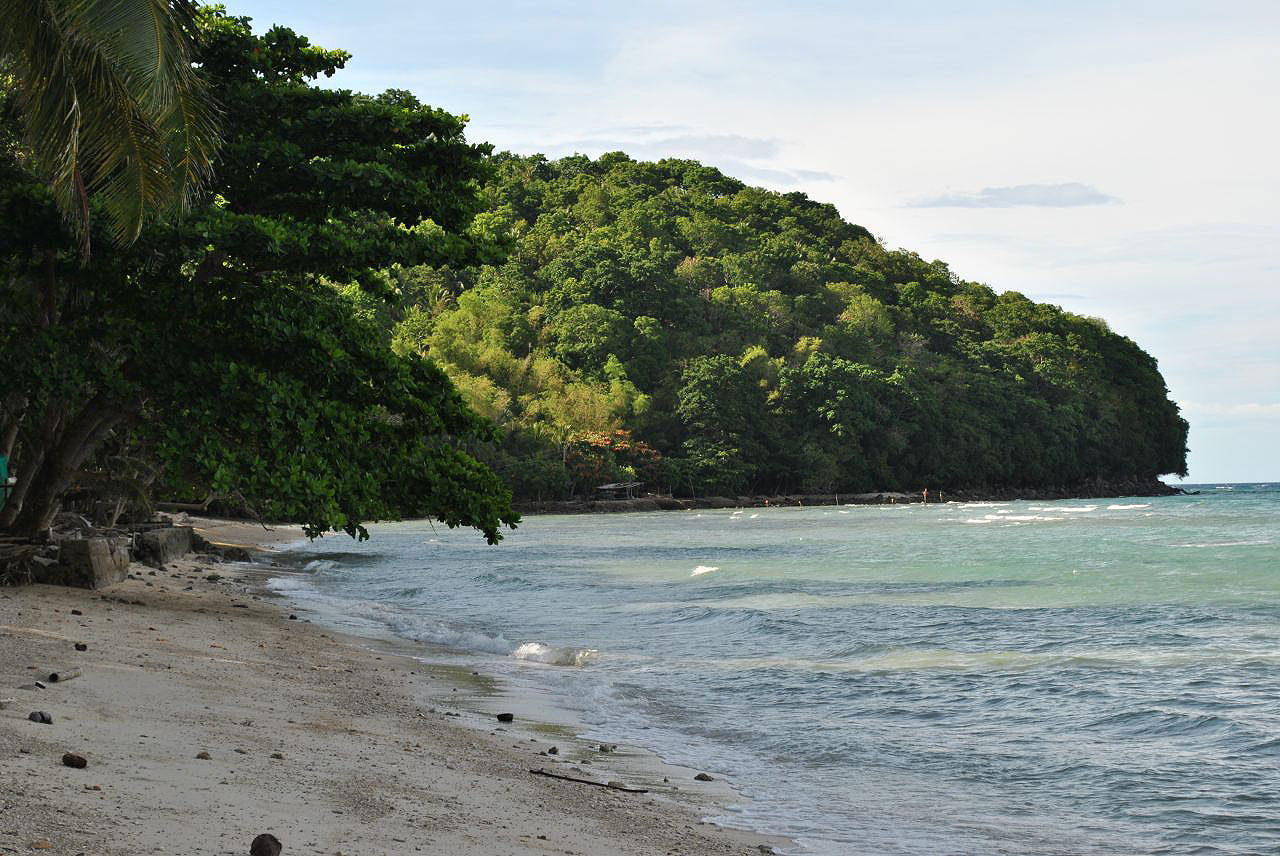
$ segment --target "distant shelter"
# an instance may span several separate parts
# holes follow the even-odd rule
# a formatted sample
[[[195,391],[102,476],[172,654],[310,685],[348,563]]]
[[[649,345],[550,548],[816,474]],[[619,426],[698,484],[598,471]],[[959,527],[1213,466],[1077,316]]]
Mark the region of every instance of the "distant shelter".
[[[634,499],[637,493],[642,493],[644,482],[620,482],[601,485],[596,488],[596,498],[601,499]]]

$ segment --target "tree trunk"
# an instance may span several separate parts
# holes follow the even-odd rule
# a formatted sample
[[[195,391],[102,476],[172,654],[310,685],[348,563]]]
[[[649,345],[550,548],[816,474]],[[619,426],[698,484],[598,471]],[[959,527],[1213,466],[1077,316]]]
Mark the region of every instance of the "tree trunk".
[[[60,501],[76,473],[106,437],[128,415],[125,410],[107,403],[102,396],[95,396],[68,425],[63,433],[43,455],[43,462],[29,471],[30,487],[26,490],[16,515],[8,528],[15,534],[26,537],[33,537],[48,529],[59,508]]]

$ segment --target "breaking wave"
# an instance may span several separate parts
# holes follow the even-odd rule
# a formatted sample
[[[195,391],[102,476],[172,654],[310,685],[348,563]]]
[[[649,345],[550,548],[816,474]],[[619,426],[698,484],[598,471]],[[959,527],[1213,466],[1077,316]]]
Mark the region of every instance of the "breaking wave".
[[[560,648],[549,646],[535,642],[527,642],[518,646],[510,655],[517,659],[527,661],[559,666],[583,666],[595,659],[598,655],[598,651],[594,649]]]

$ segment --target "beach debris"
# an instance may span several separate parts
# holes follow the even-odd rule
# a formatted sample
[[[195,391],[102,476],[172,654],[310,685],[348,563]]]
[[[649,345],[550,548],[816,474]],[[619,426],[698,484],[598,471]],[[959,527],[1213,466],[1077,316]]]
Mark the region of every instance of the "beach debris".
[[[613,752],[617,750],[617,744],[602,744],[604,743],[598,745],[598,751],[602,753],[609,753]]]
[[[290,614],[288,618],[290,619],[288,620],[298,620],[298,616],[295,614]]]
[[[710,775],[704,772],[700,772],[693,777],[695,780],[700,781],[707,782],[714,781],[714,778]]]
[[[74,616],[79,616],[84,615],[82,611],[78,609],[70,609],[70,614]]]
[[[95,785],[85,784],[84,789],[88,791],[101,791],[102,789],[101,785]]]
[[[34,683],[35,688],[43,690],[47,688],[47,685],[43,682],[37,679]]]
[[[497,721],[504,723],[509,723],[513,722],[514,718],[514,714],[510,713],[500,713],[496,715]]]
[[[80,769],[87,767],[87,759],[80,755],[68,752],[63,755],[61,760],[63,765],[71,768]]]
[[[558,755],[559,751],[556,746],[553,746],[546,750],[548,755]]]
[[[30,721],[42,724],[52,724],[53,720],[49,713],[42,711],[34,711],[29,714],[28,718]]]
[[[540,768],[529,770],[531,774],[572,782],[602,787],[629,793],[648,794],[648,789],[632,788],[619,781],[598,782],[594,780],[570,776]]]
[[[284,755],[279,752],[274,752],[269,756],[275,760],[284,760]]]
[[[201,751],[196,754],[195,758],[201,760],[212,760],[210,753],[206,751]]]
[[[83,652],[88,650],[88,647],[86,643],[74,643],[74,649],[79,652]]]
[[[51,842],[45,839],[39,839],[32,842],[30,846],[35,850],[39,850],[52,849],[53,845]]]
[[[80,668],[72,667],[49,673],[48,679],[50,683],[56,683],[68,681],[80,676],[82,673]]]
[[[257,836],[252,840],[250,851],[250,856],[279,856],[282,850],[282,845],[278,838],[268,832]]]

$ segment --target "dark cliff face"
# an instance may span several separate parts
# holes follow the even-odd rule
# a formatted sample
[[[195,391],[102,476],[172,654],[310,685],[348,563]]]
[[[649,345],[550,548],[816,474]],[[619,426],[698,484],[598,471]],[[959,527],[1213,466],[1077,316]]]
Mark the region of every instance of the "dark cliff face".
[[[445,366],[471,403],[507,429],[506,440],[482,451],[524,498],[566,498],[607,482],[633,479],[686,495],[944,489],[1022,490],[1130,479],[1148,482],[1163,473],[1184,473],[1187,430],[1152,357],[1102,322],[958,278],[943,263],[884,248],[864,228],[845,222],[831,205],[750,187],[691,161],[636,162],[617,152],[594,159],[497,156],[477,228],[511,250],[506,264],[461,270],[438,268],[397,272],[410,307],[392,334],[400,347],[417,348]]]

